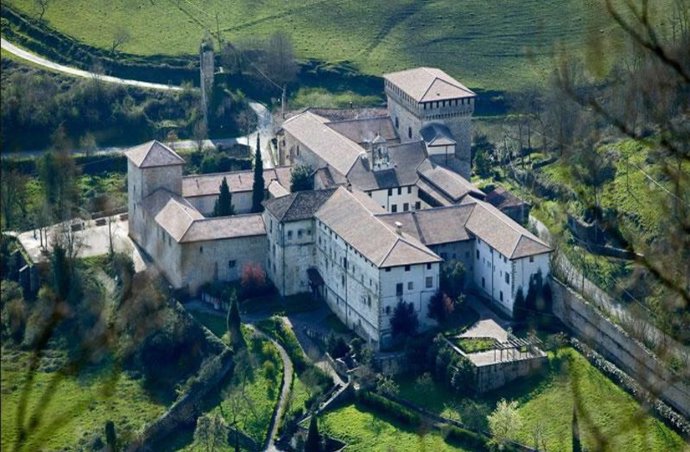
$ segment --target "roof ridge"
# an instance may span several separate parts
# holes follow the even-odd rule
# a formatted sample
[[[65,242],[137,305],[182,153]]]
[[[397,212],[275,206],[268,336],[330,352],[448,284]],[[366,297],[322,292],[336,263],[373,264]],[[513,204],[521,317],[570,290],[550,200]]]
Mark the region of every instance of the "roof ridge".
[[[477,204],[481,204],[481,207],[486,209],[489,213],[509,227],[514,231],[520,234],[521,238],[524,236],[529,238],[533,241],[532,237],[525,234],[518,228],[514,225],[514,221],[506,221],[506,219],[502,218],[502,215],[496,215],[496,212],[492,211],[492,209],[486,207],[484,204],[491,205],[481,200],[476,200]],[[511,258],[515,253],[515,251],[519,243],[520,239],[518,239],[512,249],[511,254]],[[520,227],[526,231],[531,234],[531,233],[524,228]],[[537,240],[542,241],[538,237]],[[544,245],[544,242],[540,243]]]
[[[413,211],[412,214],[413,221],[419,237],[421,242],[424,243],[426,242],[426,238],[425,238],[421,229],[419,225],[417,215],[417,211]]]

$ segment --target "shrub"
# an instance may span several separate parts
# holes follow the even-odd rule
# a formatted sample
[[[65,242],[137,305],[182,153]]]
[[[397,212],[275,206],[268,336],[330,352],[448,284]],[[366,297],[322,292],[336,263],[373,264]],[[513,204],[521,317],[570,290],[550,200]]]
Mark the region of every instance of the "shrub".
[[[349,347],[343,338],[341,337],[336,338],[332,336],[329,336],[327,346],[328,352],[333,359],[337,359],[346,356],[350,351]]]
[[[357,395],[357,401],[367,407],[382,414],[390,416],[396,420],[408,426],[415,427],[421,423],[421,418],[418,414],[396,402],[390,400],[380,395],[367,391],[360,391]]]
[[[396,306],[392,317],[390,321],[392,329],[393,336],[413,336],[417,330],[419,322],[413,304],[400,301]]]
[[[447,432],[447,438],[458,443],[464,447],[474,451],[486,451],[490,450],[487,444],[487,439],[480,434],[454,426],[449,426]]]
[[[269,285],[267,283],[266,274],[260,264],[256,263],[248,263],[243,267],[241,277],[241,292],[242,298],[249,298],[264,294],[270,289]]]
[[[275,365],[272,361],[268,360],[265,360],[262,366],[265,377],[269,380],[275,382],[277,377],[277,370]]]

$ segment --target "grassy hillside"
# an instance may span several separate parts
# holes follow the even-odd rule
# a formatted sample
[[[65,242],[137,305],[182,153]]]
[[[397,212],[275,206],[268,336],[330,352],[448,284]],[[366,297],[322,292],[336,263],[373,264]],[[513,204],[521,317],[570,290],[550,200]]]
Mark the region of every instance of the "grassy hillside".
[[[486,1],[482,0],[439,0],[435,1],[387,0],[368,2],[349,0],[308,0],[297,2],[278,0],[225,2],[221,0],[195,0],[134,2],[130,0],[71,0],[50,3],[44,18],[52,27],[95,46],[109,48],[116,30],[121,26],[130,32],[132,39],[121,47],[120,51],[143,55],[160,54],[195,54],[204,31],[220,29],[224,37],[231,42],[249,38],[265,36],[277,30],[283,30],[291,34],[299,57],[320,59],[328,62],[351,61],[363,72],[375,74],[417,65],[439,65],[473,87],[506,90],[540,79],[552,65],[550,54],[557,45],[578,53],[587,43],[589,31],[595,31],[596,51],[603,51],[603,37],[610,37],[612,28],[599,1],[565,0]],[[33,16],[38,16],[34,0],[8,0],[7,4]]]

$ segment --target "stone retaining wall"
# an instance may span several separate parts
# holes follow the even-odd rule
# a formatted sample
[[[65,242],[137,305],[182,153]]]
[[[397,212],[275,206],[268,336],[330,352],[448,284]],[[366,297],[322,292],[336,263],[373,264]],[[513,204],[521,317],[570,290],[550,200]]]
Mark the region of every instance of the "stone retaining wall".
[[[581,340],[596,350],[632,377],[644,387],[686,417],[690,417],[690,385],[679,376],[671,373],[640,343],[616,325],[601,315],[597,309],[556,279],[552,279],[553,297],[553,313]]]

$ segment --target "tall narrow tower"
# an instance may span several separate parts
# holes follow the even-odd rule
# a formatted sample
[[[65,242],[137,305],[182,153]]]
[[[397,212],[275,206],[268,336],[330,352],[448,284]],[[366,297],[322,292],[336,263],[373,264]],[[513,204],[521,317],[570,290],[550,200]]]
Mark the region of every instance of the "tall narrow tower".
[[[454,144],[455,148],[452,169],[468,180],[470,176],[472,128],[471,122],[476,94],[440,69],[423,67],[384,75],[388,110],[402,143],[423,140],[427,143],[427,148],[436,147],[441,142],[446,146]],[[434,134],[423,134],[422,129],[435,124],[442,127],[436,127],[432,130],[448,136],[437,137],[438,133]],[[428,138],[434,141],[427,142]],[[435,153],[431,150],[430,155]]]
[[[213,44],[210,37],[203,39],[200,48],[200,77],[201,99],[201,103],[204,125],[208,130],[208,118],[212,93],[214,81],[214,73],[215,69],[214,64],[214,53]]]

